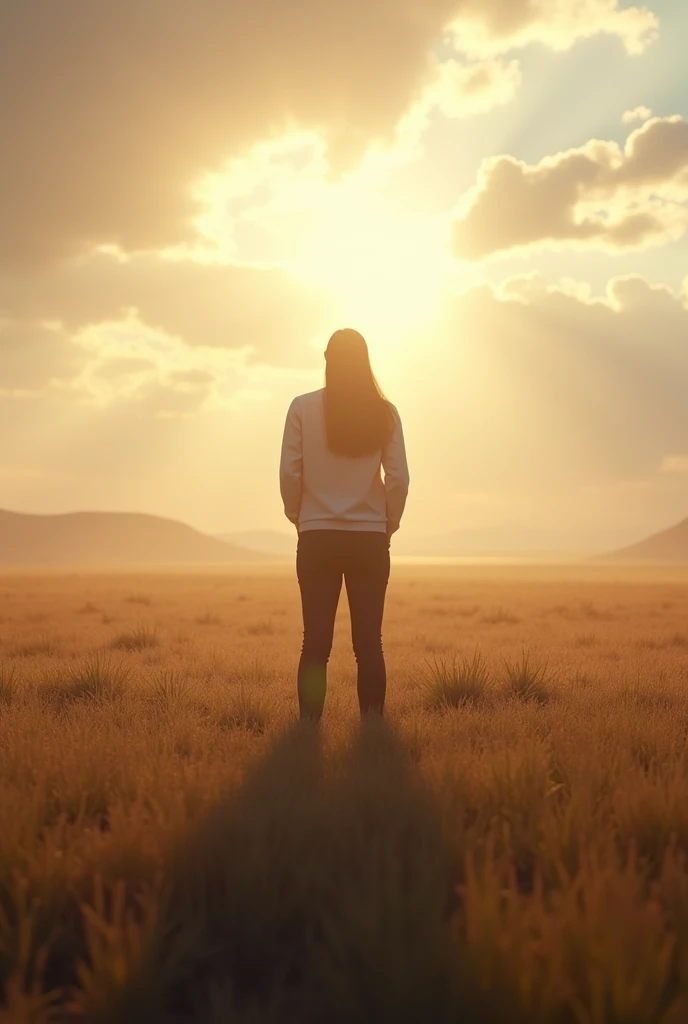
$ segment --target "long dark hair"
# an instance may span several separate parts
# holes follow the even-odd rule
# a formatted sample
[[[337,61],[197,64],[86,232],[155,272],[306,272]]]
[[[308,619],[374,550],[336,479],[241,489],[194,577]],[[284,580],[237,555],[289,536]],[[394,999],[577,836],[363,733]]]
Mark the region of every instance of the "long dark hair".
[[[324,409],[328,446],[335,455],[358,457],[375,453],[385,447],[392,434],[392,411],[372,372],[367,343],[360,333],[351,329],[337,330],[330,339],[325,353],[326,363]]]

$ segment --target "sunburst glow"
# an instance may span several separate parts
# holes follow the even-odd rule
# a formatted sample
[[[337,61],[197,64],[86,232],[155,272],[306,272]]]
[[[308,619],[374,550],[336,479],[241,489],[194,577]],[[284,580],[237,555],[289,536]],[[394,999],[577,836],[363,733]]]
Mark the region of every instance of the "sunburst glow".
[[[307,133],[296,133],[255,148],[244,160],[234,161],[224,173],[207,178],[197,195],[205,212],[198,226],[226,258],[282,265],[331,297],[333,316],[380,335],[415,329],[427,321],[436,309],[439,296],[457,265],[451,260],[447,216],[432,216],[405,208],[401,200],[393,200],[385,194],[395,162],[403,161],[403,148],[375,151],[353,173],[333,179],[328,168],[322,139]]]
[[[378,196],[335,196],[305,237],[295,256],[294,265],[299,272],[328,291],[335,300],[338,315],[367,329],[386,334],[416,328],[428,320],[436,308],[440,293],[450,271],[445,224],[431,219],[407,215],[384,204]]]

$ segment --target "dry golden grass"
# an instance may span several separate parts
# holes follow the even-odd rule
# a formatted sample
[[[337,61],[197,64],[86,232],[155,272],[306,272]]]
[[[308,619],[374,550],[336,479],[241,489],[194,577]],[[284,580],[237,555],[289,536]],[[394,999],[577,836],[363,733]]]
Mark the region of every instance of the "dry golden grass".
[[[297,724],[293,675],[301,641],[297,585],[287,571],[83,575],[38,573],[0,576],[0,981],[4,1022],[67,1020],[173,1022],[522,1022],[569,1024],[684,1024],[688,1015],[688,576],[584,570],[396,568],[390,589],[385,639],[389,674],[387,719],[359,724],[345,610],[338,625],[323,727]]]

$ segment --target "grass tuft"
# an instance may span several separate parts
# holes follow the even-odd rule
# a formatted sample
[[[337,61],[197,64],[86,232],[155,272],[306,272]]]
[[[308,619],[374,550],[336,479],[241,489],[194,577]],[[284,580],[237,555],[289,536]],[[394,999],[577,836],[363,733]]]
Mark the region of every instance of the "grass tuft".
[[[509,610],[500,606],[493,609],[481,618],[484,623],[496,625],[501,624],[517,624],[521,621],[519,617],[510,612]]]
[[[100,609],[91,601],[86,601],[81,607],[77,609],[77,614],[94,614],[100,612]]]
[[[113,639],[111,643],[111,649],[131,651],[137,651],[152,648],[158,646],[159,640],[157,629],[146,625],[141,625],[129,632],[120,634]]]
[[[489,670],[482,654],[476,649],[471,658],[464,656],[460,658],[455,653],[451,659],[437,658],[427,662],[427,677],[425,683],[424,705],[430,710],[446,710],[477,702],[484,698],[489,680]]]
[[[58,644],[52,638],[44,636],[39,636],[33,640],[18,644],[13,649],[13,654],[18,657],[35,657],[53,655],[58,654]]]
[[[574,638],[573,646],[577,648],[590,648],[596,646],[599,642],[596,633],[592,631],[588,632],[582,633],[577,633]]]
[[[644,681],[638,671],[635,678],[622,689],[623,700],[632,706],[648,711],[672,708],[677,702],[677,697],[663,686],[664,681],[661,676],[656,680],[649,682]]]
[[[264,619],[248,625],[246,631],[249,636],[272,636],[275,632],[275,626],[271,619]]]
[[[222,622],[221,618],[215,613],[208,611],[203,614],[198,616],[195,620],[196,624],[201,625],[220,625]]]
[[[249,693],[246,688],[242,685],[237,693],[232,696],[228,707],[220,716],[218,725],[226,729],[238,729],[257,734],[264,734],[269,722],[269,713],[267,705],[263,700]]]
[[[523,649],[519,661],[511,663],[505,661],[505,665],[507,677],[507,692],[512,696],[525,701],[534,701],[542,704],[547,702],[552,695],[549,688],[548,661],[537,663],[532,658],[531,653]]]
[[[81,701],[110,702],[121,699],[126,693],[130,674],[127,667],[99,652],[60,679],[47,685],[44,689],[46,696],[58,705]]]
[[[479,605],[475,604],[474,605],[458,607],[453,609],[453,614],[457,616],[467,618],[474,617],[480,609]]]
[[[0,705],[8,707],[12,704],[17,692],[17,679],[15,666],[7,664],[0,664]]]
[[[153,690],[154,698],[165,708],[177,707],[184,703],[188,697],[189,691],[188,678],[181,673],[173,669],[162,669],[153,679]]]

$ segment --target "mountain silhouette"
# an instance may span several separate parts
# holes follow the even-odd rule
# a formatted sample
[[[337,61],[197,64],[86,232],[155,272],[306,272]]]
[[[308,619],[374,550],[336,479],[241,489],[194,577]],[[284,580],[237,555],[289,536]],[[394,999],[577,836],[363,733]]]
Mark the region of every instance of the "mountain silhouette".
[[[0,565],[140,564],[153,563],[175,564],[244,562],[261,560],[261,556],[204,534],[181,522],[156,516],[136,513],[82,512],[52,515],[36,515],[0,510]]]
[[[663,531],[657,533],[637,543],[613,552],[602,557],[604,561],[630,562],[688,563],[688,517],[678,524]]]

